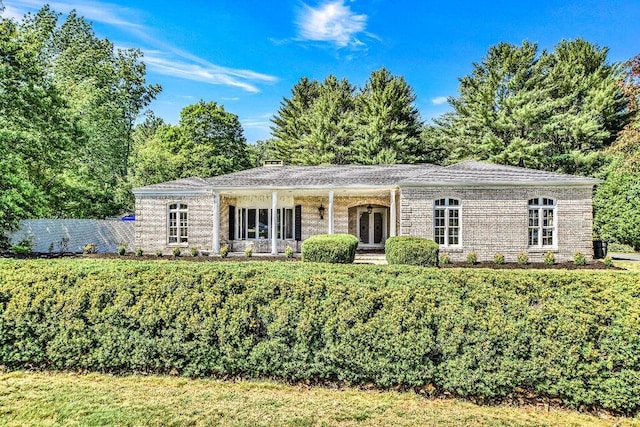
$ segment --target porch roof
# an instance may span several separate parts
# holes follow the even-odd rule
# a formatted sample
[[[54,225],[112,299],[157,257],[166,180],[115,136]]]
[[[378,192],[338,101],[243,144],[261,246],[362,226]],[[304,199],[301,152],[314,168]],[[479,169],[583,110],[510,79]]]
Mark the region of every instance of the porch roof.
[[[167,182],[134,189],[134,194],[140,194],[157,192],[184,191],[199,192],[211,190],[218,191],[230,190],[348,188],[358,189],[367,188],[390,188],[406,186],[450,186],[497,185],[501,186],[520,185],[594,185],[602,181],[591,178],[474,161],[467,161],[445,167],[431,164],[357,165],[303,166],[290,166],[270,165],[204,179],[196,177]]]

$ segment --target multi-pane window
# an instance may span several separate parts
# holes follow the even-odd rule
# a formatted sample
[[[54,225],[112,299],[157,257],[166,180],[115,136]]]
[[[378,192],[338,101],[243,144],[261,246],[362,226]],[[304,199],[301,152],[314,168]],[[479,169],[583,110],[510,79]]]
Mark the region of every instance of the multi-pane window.
[[[556,232],[556,223],[555,219],[556,201],[550,198],[533,198],[528,201],[528,245],[534,247],[551,247],[555,246]]]
[[[440,245],[449,246],[453,246],[460,245],[460,201],[452,198],[443,198],[434,201],[434,241]]]
[[[265,239],[270,239],[272,235],[272,220],[273,210],[266,208],[239,208],[237,212],[237,229],[235,234],[237,239],[242,240]],[[282,240],[294,238],[294,215],[293,208],[278,208],[276,211],[276,238]]]
[[[182,203],[176,203],[169,205],[168,214],[168,238],[169,244],[179,244],[188,242],[188,212],[187,205]]]

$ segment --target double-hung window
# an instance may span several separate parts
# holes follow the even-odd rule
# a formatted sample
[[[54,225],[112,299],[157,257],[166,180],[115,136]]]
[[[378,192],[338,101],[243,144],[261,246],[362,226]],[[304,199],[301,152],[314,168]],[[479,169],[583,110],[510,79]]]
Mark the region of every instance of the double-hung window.
[[[549,198],[541,198],[528,199],[528,246],[533,247],[545,248],[556,246],[557,235],[556,226],[556,200]]]
[[[276,229],[272,231],[272,220],[274,213],[273,209],[267,208],[239,208],[237,211],[237,221],[236,238],[240,240],[248,240],[271,239],[272,233],[276,232],[276,239],[283,240],[294,238],[294,212],[293,208],[288,208],[278,208],[275,210],[276,220]]]
[[[447,246],[460,246],[460,200],[452,198],[443,198],[434,201],[434,241],[440,245]]]
[[[188,208],[186,204],[180,203],[169,204],[168,213],[168,240],[169,244],[179,244],[188,243]]]

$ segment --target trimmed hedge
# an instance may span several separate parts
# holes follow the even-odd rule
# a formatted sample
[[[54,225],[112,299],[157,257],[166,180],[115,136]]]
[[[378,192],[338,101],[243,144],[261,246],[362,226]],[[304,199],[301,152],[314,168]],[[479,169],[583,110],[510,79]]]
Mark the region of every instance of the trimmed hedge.
[[[278,378],[289,381],[342,381],[354,385],[372,383],[380,387],[412,387],[488,401],[524,391],[562,399],[568,406],[600,407],[632,415],[640,410],[640,274],[624,272],[436,269],[399,266],[300,264],[265,262],[186,263],[177,261],[73,260],[0,260],[0,363],[11,369],[32,368],[84,370],[119,373],[132,372],[177,373],[187,376],[230,376]]]
[[[358,239],[354,236],[350,234],[326,234],[313,236],[305,240],[302,245],[301,252],[302,261],[333,263],[339,263],[344,264],[349,263],[353,263],[358,245]]]
[[[386,239],[385,250],[386,259],[389,264],[404,264],[431,267],[438,267],[439,257],[439,245],[433,241],[424,238],[408,236],[397,236]]]

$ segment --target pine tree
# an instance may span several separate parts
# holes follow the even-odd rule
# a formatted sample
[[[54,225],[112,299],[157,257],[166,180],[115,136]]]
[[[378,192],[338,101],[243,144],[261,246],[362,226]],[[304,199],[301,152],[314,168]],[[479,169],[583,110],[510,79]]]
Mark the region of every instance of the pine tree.
[[[356,96],[356,126],[353,147],[353,154],[350,159],[351,163],[368,164],[414,163],[420,158],[420,140],[421,124],[418,112],[415,106],[415,95],[412,89],[402,77],[393,76],[390,72],[383,67],[379,70],[372,72],[364,87]]]

